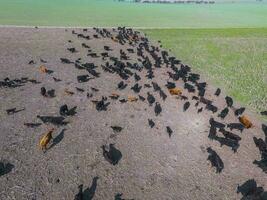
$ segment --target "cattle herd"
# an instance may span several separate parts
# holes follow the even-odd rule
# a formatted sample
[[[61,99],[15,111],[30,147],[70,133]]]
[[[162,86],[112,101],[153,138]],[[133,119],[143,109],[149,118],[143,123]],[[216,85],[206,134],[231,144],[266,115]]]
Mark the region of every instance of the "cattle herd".
[[[228,96],[223,96],[220,88],[213,91],[213,98],[223,98],[226,106],[222,109],[217,107],[206,93],[207,82],[201,82],[200,75],[192,72],[189,66],[181,63],[181,61],[170,55],[167,51],[163,50],[161,45],[154,45],[143,35],[139,32],[129,28],[119,27],[120,28],[106,29],[94,28],[94,34],[89,34],[88,29],[74,30],[71,31],[72,36],[82,42],[80,47],[74,46],[72,40],[65,41],[70,47],[65,50],[74,56],[82,48],[88,52],[87,56],[92,60],[90,63],[82,62],[81,58],[74,59],[68,58],[58,58],[63,65],[74,68],[83,74],[77,76],[77,82],[82,86],[71,89],[65,89],[63,93],[71,97],[76,95],[76,93],[83,94],[92,104],[98,112],[107,112],[109,107],[112,106],[112,102],[117,101],[122,104],[138,102],[147,103],[156,115],[146,120],[145,125],[153,129],[156,125],[155,117],[159,116],[164,108],[163,103],[167,98],[175,98],[182,106],[183,112],[187,112],[190,107],[196,109],[198,114],[204,111],[211,112],[209,120],[210,127],[208,137],[212,141],[217,142],[221,145],[231,149],[235,154],[238,150],[242,136],[231,131],[235,130],[241,133],[246,129],[253,128],[253,124],[246,114],[244,116],[245,107],[236,108],[232,98]],[[64,127],[69,123],[68,119],[77,115],[77,106],[73,107],[63,104],[58,109],[59,116],[36,115],[37,122],[24,122],[25,128],[34,128],[46,123],[56,127],[60,126]],[[101,73],[109,73],[118,76],[117,88],[116,91],[107,96],[96,99],[95,94],[101,92],[98,88],[92,86],[90,92],[83,88],[84,84],[88,84],[96,79],[101,78]],[[242,199],[267,199],[267,194],[262,187],[258,187],[254,179],[250,179],[236,187],[237,192],[242,194]],[[267,174],[267,126],[262,123],[262,131],[265,136],[265,139],[254,137],[252,138],[261,156],[261,160],[251,161]],[[111,165],[117,165],[123,157],[123,153],[116,146],[116,144],[104,144],[100,147],[106,161]],[[100,40],[104,38],[117,45],[128,45],[127,51],[120,50],[118,55],[114,55],[112,46],[103,46],[103,51],[100,53],[95,51],[85,42],[89,40]],[[0,81],[0,90],[8,90],[28,84],[41,84],[38,80],[26,78],[13,79],[7,78]],[[221,173],[226,166],[220,156],[212,147],[208,147],[206,151],[208,155],[207,159],[215,169],[216,173]],[[92,199],[97,185],[97,181],[98,177],[94,177],[91,188],[83,191],[83,184],[79,185],[77,190],[77,194],[73,197],[75,200]],[[39,145],[44,154],[55,142],[53,136],[54,128],[52,128],[40,138]],[[56,84],[60,84],[62,77],[57,77],[53,75],[53,71],[47,68],[45,65],[47,61],[40,59],[42,64],[39,68],[39,72],[46,74],[52,78]],[[158,84],[155,80],[155,72],[160,68],[166,68],[168,79],[164,85]],[[16,166],[3,159],[0,163],[0,176],[7,176]],[[40,95],[44,98],[52,98],[56,97],[56,91],[42,86],[40,89]],[[6,110],[6,115],[12,115],[27,109],[28,108],[10,108]],[[225,123],[224,119],[228,116],[231,111],[239,122]],[[135,95],[130,95],[126,98],[120,96],[120,92],[129,87]],[[170,139],[175,132],[170,125],[166,125],[164,131]],[[115,125],[110,127],[115,133],[121,132],[123,127]],[[129,56],[134,54],[138,57],[138,62],[130,62]],[[93,61],[96,58],[101,58],[102,62],[101,66],[97,66]],[[123,195],[119,193],[114,196],[116,200],[123,199]],[[28,65],[36,65],[36,60],[29,60]],[[141,79],[146,79],[146,84],[139,83]],[[177,87],[177,83],[183,84],[183,88]],[[143,89],[150,90],[142,94]],[[215,114],[220,120],[214,119]],[[141,71],[146,76],[140,76]]]

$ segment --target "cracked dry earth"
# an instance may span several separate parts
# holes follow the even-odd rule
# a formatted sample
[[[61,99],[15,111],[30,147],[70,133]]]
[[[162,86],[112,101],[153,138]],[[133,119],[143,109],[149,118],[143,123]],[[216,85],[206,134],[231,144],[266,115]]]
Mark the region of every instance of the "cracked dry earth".
[[[192,72],[188,66],[183,65],[160,48],[160,44],[147,40],[143,34],[126,29],[65,29],[0,28],[0,79],[1,83],[0,90],[0,199],[6,200],[13,199],[49,199],[54,200],[67,199],[97,199],[101,200],[118,199],[155,200],[198,199],[202,200],[231,199],[267,199],[263,190],[267,189],[266,168],[263,163],[260,168],[254,161],[263,159],[266,148],[262,139],[262,148],[256,146],[253,137],[264,139],[265,126],[251,113],[246,110],[241,115],[246,115],[253,124],[252,128],[244,128],[234,111],[241,106],[236,102],[228,106],[229,112],[224,119],[217,116],[227,105],[223,91],[218,96],[214,95],[217,89],[211,85],[199,84],[205,81]],[[237,188],[250,179],[254,179],[261,190],[257,195],[254,189],[237,193]],[[50,128],[55,129],[45,152],[39,146],[39,141]],[[60,116],[59,109],[64,103],[70,108],[78,106],[72,115]],[[45,122],[36,116],[52,116],[62,119],[67,123]],[[172,96],[168,89],[175,85],[170,83],[166,86],[167,82],[175,83],[176,88],[182,89],[182,94]],[[207,150],[208,146],[217,153],[213,168]],[[49,93],[42,96],[40,92],[42,86],[48,91],[54,89],[54,96]],[[109,154],[108,144],[113,144],[116,150],[116,156]],[[228,128],[229,123],[236,123],[243,131]],[[148,92],[155,98],[155,102],[148,103]],[[230,131],[235,137],[224,135],[221,131]],[[122,81],[128,86],[119,89],[118,84]],[[150,128],[148,118],[156,124]],[[23,123],[34,123],[34,127],[28,127]],[[224,162],[222,167],[218,161],[218,157]],[[162,108],[155,110],[156,103]],[[79,187],[82,183],[83,188],[79,193]],[[80,78],[76,77],[81,75],[90,75]],[[65,93],[66,89],[74,94]],[[185,88],[185,82],[191,85]],[[242,140],[234,140],[239,136]],[[40,71],[41,64],[44,70]],[[222,170],[216,171],[216,167]],[[105,101],[101,102],[103,96]],[[136,87],[132,88],[137,83]]]

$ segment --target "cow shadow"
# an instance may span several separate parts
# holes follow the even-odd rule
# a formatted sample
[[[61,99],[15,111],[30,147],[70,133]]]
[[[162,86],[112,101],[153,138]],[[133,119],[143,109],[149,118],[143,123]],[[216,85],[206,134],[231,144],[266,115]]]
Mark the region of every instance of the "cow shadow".
[[[48,150],[52,148],[58,144],[63,140],[66,129],[62,129],[62,130],[55,138],[54,137],[51,145],[48,149]]]
[[[70,109],[69,108],[68,115],[70,116],[74,116],[77,112],[76,113],[77,106],[74,107]]]
[[[92,200],[95,194],[97,186],[97,180],[100,178],[98,177],[94,177],[91,185],[89,189],[89,187],[84,190],[83,194],[84,200]]]
[[[8,163],[4,162],[0,162],[0,176],[10,173],[14,167],[14,165],[10,163],[6,162]]]

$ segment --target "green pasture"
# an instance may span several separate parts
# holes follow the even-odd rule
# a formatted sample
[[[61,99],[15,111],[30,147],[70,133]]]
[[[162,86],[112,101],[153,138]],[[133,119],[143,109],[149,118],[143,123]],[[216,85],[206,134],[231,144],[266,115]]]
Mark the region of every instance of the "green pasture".
[[[111,0],[0,0],[0,25],[20,25],[43,26],[90,26],[109,27],[118,26],[141,27],[174,28],[210,28],[263,27],[267,27],[267,2],[247,1],[249,2],[233,3],[219,1],[220,3],[203,5],[193,4],[149,4],[122,2]]]
[[[143,30],[153,41],[161,40],[164,48],[171,49],[172,54],[183,61],[183,63],[189,64],[193,69],[201,74],[217,86],[224,88],[228,94],[232,96],[241,103],[250,107],[256,111],[262,111],[267,109],[267,29],[253,28],[255,29],[167,29]]]

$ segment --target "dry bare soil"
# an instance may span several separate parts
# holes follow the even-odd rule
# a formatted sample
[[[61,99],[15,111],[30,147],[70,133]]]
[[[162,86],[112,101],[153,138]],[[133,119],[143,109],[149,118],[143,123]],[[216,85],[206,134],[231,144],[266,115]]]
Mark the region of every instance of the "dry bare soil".
[[[224,124],[240,123],[232,108],[223,121],[217,116],[226,106],[224,91],[218,97],[214,95],[217,88],[207,84],[205,98],[210,99],[219,110],[214,113],[206,109],[203,103],[195,107],[196,101],[191,98],[199,93],[189,93],[184,87],[184,80],[173,81],[167,72],[173,71],[163,63],[160,68],[154,68],[154,61],[147,51],[143,51],[153,64],[154,79],[147,79],[147,71],[144,67],[139,71],[129,69],[142,77],[137,83],[142,86],[140,93],[135,93],[131,88],[136,82],[133,75],[123,81],[129,85],[123,90],[118,90],[117,85],[122,79],[118,74],[105,72],[101,66],[108,62],[114,64],[109,58],[102,58],[100,53],[105,52],[104,45],[109,46],[112,50],[108,51],[109,57],[120,57],[120,50],[125,51],[130,58],[122,62],[138,63],[142,67],[136,48],[141,41],[131,46],[128,41],[123,45],[108,38],[103,38],[93,29],[86,30],[76,29],[75,32],[90,36],[90,40],[79,38],[68,29],[0,28],[0,80],[3,81],[7,76],[11,80],[26,77],[37,80],[39,83],[26,82],[17,87],[0,87],[0,158],[3,163],[10,163],[10,170],[0,177],[0,199],[52,199],[74,199],[80,184],[84,185],[86,199],[115,199],[116,194],[122,193],[122,199],[165,199],[240,199],[242,195],[236,193],[237,187],[249,179],[255,179],[258,185],[267,189],[266,173],[252,162],[260,159],[261,155],[253,140],[253,136],[264,138],[262,123],[252,114],[246,111],[244,113],[252,122],[254,126],[241,132],[237,130],[230,131],[241,137],[240,146],[235,153],[230,147],[209,138],[210,122],[211,117]],[[71,61],[81,58],[79,63],[94,63],[100,76],[83,83],[77,81],[77,75],[89,74],[85,69],[78,69],[72,64],[63,64],[59,58],[67,58]],[[59,109],[65,103],[70,108],[77,106],[76,115],[64,117],[65,125],[54,125],[50,123],[44,123],[36,116],[60,116]],[[151,92],[163,109],[157,117],[154,112],[155,102],[151,107],[146,99],[133,102],[120,103],[120,99],[141,95],[147,99],[147,92]],[[116,165],[112,165],[103,155],[102,145],[114,144],[123,156]],[[209,147],[216,151],[224,163],[224,168],[220,174],[215,169],[207,159],[209,155],[205,149]],[[52,139],[45,154],[38,146],[40,138],[51,126],[55,128]],[[184,101],[180,96],[171,96],[165,85],[168,81],[175,82],[177,87],[182,89],[183,95],[189,99]],[[105,95],[109,104],[106,111],[97,111],[93,100],[100,100]],[[143,87],[145,83],[151,85],[152,81],[157,83],[167,95],[166,101],[159,97],[159,93],[152,88]],[[55,91],[55,97],[43,97],[40,93],[40,87]],[[81,46],[83,42],[100,57],[94,58],[87,56],[89,50]],[[25,110],[8,115],[6,110],[14,107]],[[40,73],[39,66],[43,65],[53,73]],[[23,123],[41,123],[36,128],[29,128]],[[116,132],[110,126],[122,126],[122,132]],[[120,95],[117,101],[109,97],[114,92]],[[170,138],[165,127],[170,126],[173,132]],[[151,129],[147,119],[153,119],[155,126]],[[72,53],[66,49],[75,47],[78,52]],[[184,105],[188,100],[190,107],[184,112]],[[74,95],[67,95],[64,90],[74,91]],[[129,53],[126,48],[133,48],[135,53]],[[110,30],[114,36],[119,30]],[[83,88],[84,92],[77,91],[76,87]],[[101,37],[92,39],[95,33]],[[234,107],[239,108],[238,103],[234,101]],[[56,83],[53,77],[62,80]],[[34,60],[35,64],[28,64],[30,60]],[[203,106],[203,112],[197,112]],[[87,93],[93,94],[89,99]],[[48,62],[43,64],[40,59]],[[95,92],[92,87],[99,89]],[[155,46],[160,45],[148,43]]]

